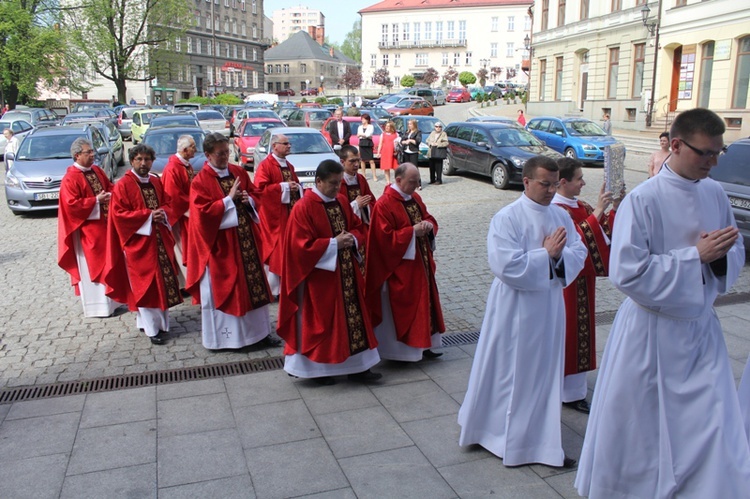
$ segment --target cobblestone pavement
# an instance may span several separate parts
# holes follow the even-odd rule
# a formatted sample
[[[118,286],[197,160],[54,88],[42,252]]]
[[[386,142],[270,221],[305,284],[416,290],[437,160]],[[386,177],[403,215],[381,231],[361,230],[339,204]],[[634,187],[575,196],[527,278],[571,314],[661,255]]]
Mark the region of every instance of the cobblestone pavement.
[[[172,321],[168,345],[155,347],[135,328],[135,315],[128,312],[108,319],[87,319],[82,317],[80,300],[74,295],[67,276],[56,264],[57,212],[25,216],[14,216],[7,207],[3,190],[0,205],[0,287],[3,291],[0,312],[0,388],[93,378],[98,377],[220,363],[281,355],[280,348],[250,352],[215,352],[204,349],[201,344],[199,308],[186,303],[172,309]],[[478,331],[483,318],[486,296],[492,279],[486,262],[486,236],[491,217],[502,207],[518,198],[522,190],[517,187],[504,191],[496,190],[488,179],[467,174],[445,177],[443,186],[427,186],[428,170],[423,168],[424,189],[421,193],[428,208],[438,220],[440,230],[437,239],[437,277],[448,332]],[[597,307],[599,312],[616,310],[623,297],[605,278],[598,281]],[[630,187],[646,179],[645,156],[632,155],[627,162],[626,179]],[[602,180],[602,169],[586,168],[584,177],[588,182],[582,197],[593,202]],[[437,115],[446,122],[464,118],[470,104],[440,107]],[[750,291],[750,273],[746,268],[734,291]],[[370,184],[378,196],[385,185],[382,176],[379,183]],[[275,304],[272,309],[272,318],[277,314]]]

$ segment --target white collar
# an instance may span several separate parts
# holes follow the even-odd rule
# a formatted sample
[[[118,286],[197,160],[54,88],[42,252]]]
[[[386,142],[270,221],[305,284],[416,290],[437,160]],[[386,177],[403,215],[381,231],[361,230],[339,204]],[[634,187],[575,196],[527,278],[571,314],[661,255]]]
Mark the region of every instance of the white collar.
[[[562,204],[574,208],[578,208],[578,202],[576,198],[568,198],[564,196],[559,193],[556,193],[552,201],[552,203],[558,204]]]
[[[278,157],[278,156],[273,153],[272,154],[273,158],[281,165],[283,166],[286,165],[287,162],[285,158]]]
[[[347,185],[354,185],[358,184],[358,174],[352,175],[350,175],[345,172],[344,173],[344,178]]]
[[[219,169],[217,168],[209,162],[208,161],[208,165],[217,173],[217,175],[221,178],[228,176],[229,176],[230,172],[229,173],[228,167],[224,169]]]
[[[141,183],[149,183],[150,181],[150,176],[145,177],[142,177],[136,173],[134,169],[131,169],[131,171]]]
[[[83,172],[88,172],[92,170],[92,167],[88,167],[88,168],[82,166],[76,162],[74,162],[74,166]]]
[[[184,166],[189,166],[190,164],[190,162],[183,157],[182,156],[178,151],[175,155],[179,158],[178,159],[183,163]]]
[[[406,194],[399,188],[395,182],[391,184],[391,186],[396,192],[400,194],[405,201],[408,201],[412,199],[412,196]]]

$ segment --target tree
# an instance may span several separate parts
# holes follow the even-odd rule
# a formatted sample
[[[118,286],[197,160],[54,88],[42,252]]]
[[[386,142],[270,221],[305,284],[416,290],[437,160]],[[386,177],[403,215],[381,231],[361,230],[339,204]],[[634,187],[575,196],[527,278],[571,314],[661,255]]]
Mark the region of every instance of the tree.
[[[488,72],[486,68],[482,68],[477,71],[476,76],[479,81],[480,85],[483,87],[485,86],[487,75],[488,77]]]
[[[443,75],[443,77],[447,82],[454,85],[459,76],[458,72],[453,68],[449,67]]]
[[[426,84],[430,85],[439,79],[439,73],[434,68],[430,67],[425,72],[423,76],[423,80]]]
[[[362,73],[360,69],[349,65],[343,75],[339,78],[338,83],[344,86],[348,90],[361,87],[362,81]]]
[[[346,36],[341,46],[341,52],[345,55],[361,64],[361,54],[362,34],[361,19],[354,22],[351,32],[350,31]]]
[[[157,76],[167,77],[176,72],[176,65],[183,61],[182,52],[171,49],[184,33],[186,27],[194,25],[195,19],[189,4],[181,0],[88,0],[83,6],[67,16],[68,29],[72,34],[72,41],[95,73],[115,84],[120,102],[126,102],[127,81],[151,81]]]
[[[375,84],[380,85],[387,87],[389,91],[393,84],[388,71],[387,68],[383,67],[375,72],[373,79]]]
[[[400,81],[401,85],[401,86],[405,87],[410,88],[414,86],[416,82],[416,80],[414,76],[410,74],[407,74],[402,77]]]
[[[465,87],[470,84],[472,84],[476,82],[476,76],[472,73],[468,71],[463,71],[458,75],[458,79],[461,84]]]

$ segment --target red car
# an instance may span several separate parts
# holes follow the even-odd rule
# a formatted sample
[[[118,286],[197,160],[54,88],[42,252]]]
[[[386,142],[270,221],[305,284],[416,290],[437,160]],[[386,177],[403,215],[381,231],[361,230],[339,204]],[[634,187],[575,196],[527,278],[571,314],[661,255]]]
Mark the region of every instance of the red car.
[[[361,117],[349,116],[344,116],[343,120],[350,123],[351,130],[350,145],[358,146],[359,142],[359,137],[356,135],[361,125]],[[371,123],[374,127],[374,132],[372,137],[373,141],[373,151],[376,152],[379,145],[380,139],[383,132],[380,126],[376,122]],[[328,129],[329,123],[336,120],[333,116],[325,121],[321,129],[321,132],[329,144],[333,145]]]
[[[463,87],[453,87],[448,94],[446,98],[446,102],[467,102],[471,101],[471,95],[467,89]]]
[[[241,122],[234,139],[235,153],[235,158],[238,163],[248,171],[254,171],[254,154],[255,148],[265,130],[270,128],[283,127],[286,125],[281,120],[270,118],[247,118]]]
[[[300,95],[303,96],[317,96],[318,94],[318,88],[309,88],[307,89],[301,90]]]
[[[294,90],[291,88],[287,88],[276,92],[276,95],[281,96],[294,96],[295,94]]]

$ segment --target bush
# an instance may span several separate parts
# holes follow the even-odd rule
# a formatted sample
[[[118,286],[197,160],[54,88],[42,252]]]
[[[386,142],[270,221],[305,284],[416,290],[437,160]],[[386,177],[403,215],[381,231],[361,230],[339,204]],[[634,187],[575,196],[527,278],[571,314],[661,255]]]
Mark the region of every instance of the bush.
[[[473,84],[476,82],[476,76],[472,73],[468,71],[464,71],[460,73],[458,78],[460,83],[465,87],[468,85]]]
[[[407,74],[402,77],[400,81],[402,87],[410,88],[415,85],[416,81],[414,76],[410,74]]]
[[[301,103],[308,103],[308,100],[304,97],[303,97],[300,102]]]
[[[328,99],[325,97],[317,97],[314,102],[321,105],[324,105],[328,103]]]
[[[340,106],[344,104],[343,99],[342,99],[339,97],[334,97],[336,98],[329,99],[327,103],[330,104],[335,104]]]

